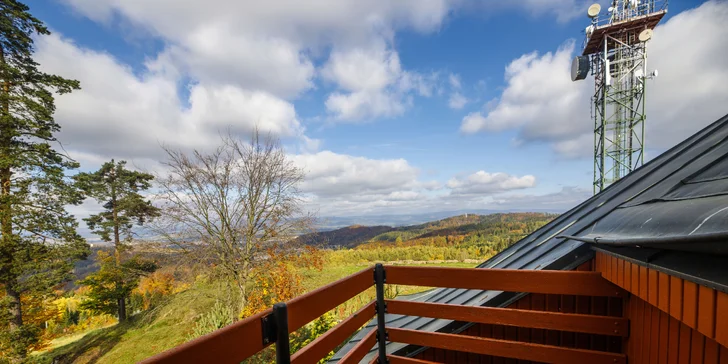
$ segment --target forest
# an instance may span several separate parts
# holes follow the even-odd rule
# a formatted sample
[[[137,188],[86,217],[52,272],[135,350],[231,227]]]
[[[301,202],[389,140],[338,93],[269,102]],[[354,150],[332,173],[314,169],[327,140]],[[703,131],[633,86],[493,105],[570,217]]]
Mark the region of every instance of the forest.
[[[298,188],[306,174],[292,162],[278,139],[254,130],[243,139],[231,133],[221,133],[218,143],[202,150],[163,148],[162,172],[142,171],[123,160],[108,160],[95,167],[83,166],[68,155],[57,138],[62,128],[54,119],[55,99],[84,87],[78,81],[43,72],[34,58],[34,40],[51,34],[48,28],[30,13],[27,6],[15,0],[0,0],[0,363],[132,363],[225,326],[377,262],[473,267],[554,218],[554,214],[529,213],[457,216],[420,225],[401,227],[376,227],[354,226],[330,232],[316,232],[316,217],[304,209],[304,197]],[[292,352],[311,341],[374,294],[367,291],[293,334]],[[69,207],[91,202],[94,212],[80,219],[69,212]],[[410,287],[388,287],[388,297],[413,293]],[[251,360],[256,363],[272,361],[269,349]],[[84,226],[94,238],[93,246],[78,232]]]

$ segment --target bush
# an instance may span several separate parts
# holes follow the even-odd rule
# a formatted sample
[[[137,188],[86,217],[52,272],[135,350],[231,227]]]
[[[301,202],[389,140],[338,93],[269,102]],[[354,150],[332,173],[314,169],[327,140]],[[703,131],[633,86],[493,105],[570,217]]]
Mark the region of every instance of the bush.
[[[201,316],[201,317],[196,323],[188,339],[189,340],[199,337],[231,324],[233,316],[234,315],[232,310],[229,306],[222,303],[220,301],[216,301],[211,310]]]

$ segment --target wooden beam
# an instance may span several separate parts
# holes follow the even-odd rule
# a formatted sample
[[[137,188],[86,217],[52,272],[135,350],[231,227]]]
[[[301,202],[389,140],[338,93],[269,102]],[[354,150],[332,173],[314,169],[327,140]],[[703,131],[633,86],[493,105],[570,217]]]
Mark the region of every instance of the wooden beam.
[[[316,363],[350,337],[359,329],[375,316],[375,301],[372,301],[361,309],[338,324],[294,354],[291,358],[291,362],[295,364],[302,363]]]
[[[387,357],[389,360],[389,364],[438,364],[435,362],[425,360],[410,358],[400,356],[392,355],[388,355]]]
[[[287,302],[289,333],[298,329],[372,286],[374,283],[373,268],[367,268],[359,272],[305,294],[294,298]]]
[[[370,350],[376,342],[376,328],[373,328],[365,337],[342,358],[339,362],[341,364],[358,364]]]
[[[455,305],[392,300],[387,300],[387,313],[445,319],[486,324],[493,324],[553,330],[627,337],[629,336],[629,321],[624,318],[593,315],[514,309]]]
[[[601,364],[626,364],[626,358],[625,354],[619,354],[589,350],[568,348],[537,344],[467,336],[430,332],[426,332],[404,329],[388,328],[389,341],[457,351],[525,360],[550,363],[578,363]]]
[[[522,270],[422,267],[385,266],[387,284],[395,284],[434,287],[440,287],[517,292],[592,296],[607,297],[626,297],[627,293],[622,289],[603,278],[600,272],[566,271]]]
[[[207,363],[224,363],[237,364],[262,350],[270,344],[263,345],[261,319],[271,313],[270,309],[240,321],[188,342],[142,361],[143,364],[184,364]]]

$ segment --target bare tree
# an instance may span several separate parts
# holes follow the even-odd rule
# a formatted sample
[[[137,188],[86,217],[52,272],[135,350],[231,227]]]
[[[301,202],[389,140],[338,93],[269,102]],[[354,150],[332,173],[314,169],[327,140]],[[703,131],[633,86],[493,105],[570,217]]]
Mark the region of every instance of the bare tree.
[[[302,200],[298,185],[304,178],[304,173],[290,161],[277,140],[271,137],[262,138],[256,131],[248,144],[230,135],[223,137],[221,145],[210,153],[195,151],[190,154],[166,148],[168,174],[158,178],[160,190],[159,196],[162,216],[157,227],[167,239],[182,248],[196,259],[215,268],[210,272],[223,280],[228,287],[229,300],[238,314],[232,319],[237,319],[246,306],[251,282],[261,273],[255,268],[274,255],[279,259],[298,252],[294,237],[311,227],[312,218],[302,212],[301,205]]]

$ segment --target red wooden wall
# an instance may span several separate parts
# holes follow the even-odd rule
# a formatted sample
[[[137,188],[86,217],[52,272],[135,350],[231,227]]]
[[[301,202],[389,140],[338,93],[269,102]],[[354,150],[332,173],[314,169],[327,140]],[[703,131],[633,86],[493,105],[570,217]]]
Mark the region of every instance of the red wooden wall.
[[[623,338],[599,335],[582,334],[551,330],[521,328],[498,325],[475,324],[462,334],[466,335],[535,343],[622,353]],[[622,317],[624,301],[618,298],[592,297],[561,295],[530,294],[508,306],[512,308],[569,313],[580,313],[604,315]],[[419,354],[416,358],[442,363],[523,364],[532,363],[527,361],[451,351],[434,348],[430,348]],[[577,270],[589,271],[593,270],[593,263],[590,261],[577,268]]]
[[[630,363],[668,363],[693,364],[697,363],[728,364],[728,294],[615,257],[598,251],[595,261],[595,270],[601,272],[605,278],[632,293],[625,310],[625,317],[630,319],[630,337],[627,343],[626,350]]]

